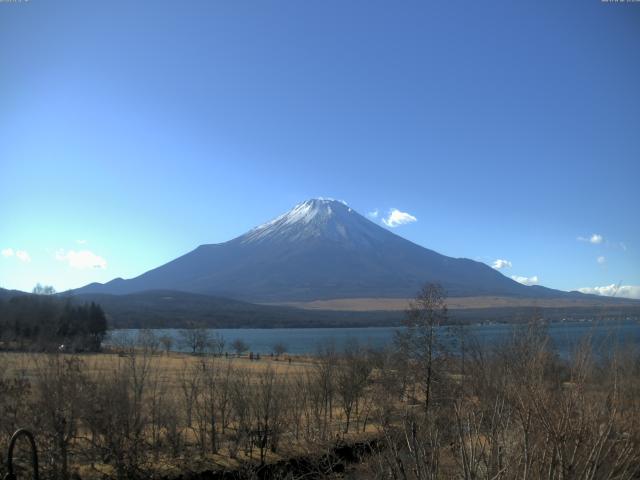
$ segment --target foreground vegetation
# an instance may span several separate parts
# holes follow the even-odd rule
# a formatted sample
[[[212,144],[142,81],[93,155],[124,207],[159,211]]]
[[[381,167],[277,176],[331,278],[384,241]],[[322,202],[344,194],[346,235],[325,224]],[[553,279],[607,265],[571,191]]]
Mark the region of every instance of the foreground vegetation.
[[[306,456],[315,467],[304,478],[336,475],[332,462],[321,456],[339,442],[369,441],[373,447],[350,472],[351,477],[390,479],[541,479],[632,479],[640,476],[640,357],[637,350],[622,348],[606,350],[612,353],[592,352],[588,338],[565,360],[557,356],[543,326],[534,322],[515,330],[511,340],[493,349],[478,348],[460,327],[453,330],[447,345],[457,341],[456,356],[435,336],[435,327],[446,319],[445,301],[439,288],[431,286],[421,292],[408,315],[406,331],[388,351],[369,351],[352,342],[341,353],[326,345],[312,358],[295,358],[291,363],[282,356],[255,361],[211,355],[179,355],[162,353],[148,336],[135,346],[120,346],[120,353],[89,355],[7,353],[0,357],[0,449],[6,452],[6,440],[17,427],[28,427],[37,434],[43,478],[147,478],[216,469],[236,470],[248,479],[260,473],[260,465],[284,458]],[[296,478],[298,472],[290,470],[287,478]]]

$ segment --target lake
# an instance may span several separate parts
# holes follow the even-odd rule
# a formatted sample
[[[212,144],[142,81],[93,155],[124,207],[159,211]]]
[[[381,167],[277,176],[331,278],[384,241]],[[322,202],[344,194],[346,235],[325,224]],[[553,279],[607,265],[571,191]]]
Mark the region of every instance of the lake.
[[[283,343],[287,348],[287,352],[293,354],[314,354],[320,346],[333,342],[339,350],[349,341],[355,339],[362,345],[379,348],[389,345],[393,340],[397,327],[372,327],[370,328],[293,328],[271,329],[220,329],[210,330],[222,335],[226,343],[226,350],[231,351],[231,343],[237,339],[242,339],[253,353],[267,354],[272,353],[274,344]],[[548,325],[548,332],[557,350],[562,356],[566,356],[584,337],[590,336],[595,351],[607,351],[613,343],[640,346],[640,322],[636,320],[602,322],[570,322],[552,323]],[[469,338],[475,339],[480,345],[489,346],[506,340],[517,331],[518,326],[508,324],[466,325],[464,334]],[[158,337],[166,335],[174,338],[173,351],[187,351],[187,347],[181,344],[180,329],[158,329],[153,331]],[[135,329],[112,330],[111,337],[134,341],[140,331]],[[446,336],[450,330],[446,327],[439,327],[439,335]],[[104,344],[108,345],[113,340],[107,339]]]

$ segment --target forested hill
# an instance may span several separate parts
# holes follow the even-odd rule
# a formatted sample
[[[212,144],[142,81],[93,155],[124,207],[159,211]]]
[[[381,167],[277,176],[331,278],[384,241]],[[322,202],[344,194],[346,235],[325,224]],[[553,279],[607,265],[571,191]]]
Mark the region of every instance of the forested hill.
[[[0,288],[0,300],[5,300],[17,296],[29,295],[28,293],[18,290],[11,290]]]
[[[93,302],[79,303],[53,295],[41,295],[10,292],[3,290],[0,294],[0,342],[3,349],[51,350],[56,349],[67,351],[98,351],[107,329],[106,315],[100,306]]]
[[[254,304],[227,298],[176,291],[158,290],[125,295],[93,294],[82,294],[72,297],[75,303],[96,302],[104,308],[111,328],[186,328],[203,326],[213,328],[268,328],[291,327],[350,327],[399,324],[404,313],[395,312],[312,311],[283,306],[273,306]]]
[[[88,314],[83,310],[94,304],[103,310],[108,328],[190,328],[194,327],[225,328],[363,327],[400,325],[404,315],[404,311],[354,311],[306,310],[284,306],[259,305],[226,298],[182,292],[161,290],[126,295],[86,294],[71,296],[61,294],[52,296],[0,290],[0,341],[11,339],[32,339],[37,343],[50,338],[52,342],[65,343],[64,337],[75,331],[80,332],[79,340],[87,334]],[[640,307],[613,304],[606,307],[556,307],[552,308],[520,307],[449,309],[450,322],[476,323],[483,322],[517,323],[541,316],[550,321],[577,320],[588,318],[613,318],[640,317]],[[35,320],[38,314],[44,320]]]
[[[161,290],[125,295],[91,294],[76,295],[73,301],[77,303],[96,302],[105,309],[110,328],[182,328],[199,327],[222,328],[342,327],[393,326],[400,325],[405,314],[403,311],[371,311],[305,310],[291,307],[260,305],[225,298],[182,292]],[[520,307],[449,309],[450,322],[478,323],[485,322],[518,323],[542,316],[549,321],[614,318],[640,317],[640,306],[610,304],[606,307],[553,307],[541,308],[534,306]]]

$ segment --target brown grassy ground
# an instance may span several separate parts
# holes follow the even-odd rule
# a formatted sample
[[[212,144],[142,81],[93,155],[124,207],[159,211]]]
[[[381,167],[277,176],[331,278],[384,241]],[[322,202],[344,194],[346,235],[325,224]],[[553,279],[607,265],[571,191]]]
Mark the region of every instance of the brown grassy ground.
[[[279,358],[264,356],[259,360],[250,360],[248,356],[236,357],[218,357],[213,360],[222,371],[231,366],[236,376],[244,372],[250,374],[252,384],[259,382],[260,374],[269,371],[273,372],[284,380],[291,381],[313,371],[316,362],[312,357],[283,355]],[[240,449],[233,459],[225,445],[226,441],[221,435],[220,439],[223,445],[218,453],[202,453],[195,456],[191,453],[183,458],[172,458],[162,455],[154,461],[154,472],[161,475],[178,476],[186,471],[196,472],[211,469],[239,469],[246,461],[255,462],[258,454],[255,448],[249,453]],[[171,353],[156,353],[150,357],[152,371],[152,375],[158,374],[165,389],[163,395],[177,400],[177,405],[182,403],[184,377],[191,375],[203,360],[211,361],[213,357],[203,357],[173,352]],[[0,352],[0,365],[5,378],[17,377],[24,378],[35,384],[38,377],[38,370],[52,354],[42,353],[8,352]],[[101,378],[109,378],[130,360],[130,355],[108,352],[101,353],[73,355],[82,361],[84,375],[99,382]],[[266,461],[269,463],[302,455],[317,454],[318,450],[311,449],[310,445],[302,441],[295,441],[288,430],[282,434],[283,440],[277,452],[267,451]],[[73,468],[83,478],[111,477],[115,475],[114,466],[96,461],[88,463],[75,461]],[[348,441],[358,441],[376,433],[375,425],[369,424],[364,431],[353,431],[341,437]],[[343,416],[337,404],[333,409],[333,430],[340,433]],[[182,427],[182,434],[186,445],[194,446],[197,441],[193,429]],[[81,429],[78,436],[84,436],[87,432]],[[236,425],[232,422],[229,427],[232,432]],[[79,442],[76,449],[82,449]]]
[[[279,359],[263,356],[258,360],[250,360],[248,356],[224,358],[223,356],[215,359],[225,366],[229,364],[235,369],[245,370],[254,373],[265,372],[269,367],[278,375],[294,376],[302,374],[313,367],[311,357],[283,355]],[[203,358],[187,354],[170,352],[172,353],[158,353],[153,356],[153,368],[162,371],[164,377],[168,379],[177,379],[185,368],[193,366]],[[28,378],[33,378],[38,361],[51,354],[43,353],[0,352],[0,361],[3,365],[8,376],[18,373],[23,373]],[[82,354],[78,355],[82,360],[86,367],[85,373],[98,376],[107,372],[112,372],[117,365],[128,357],[114,353],[104,352],[106,353]],[[291,362],[287,361],[291,357]]]
[[[448,309],[471,309],[517,307],[561,308],[580,307],[601,307],[610,300],[594,298],[571,298],[539,299],[491,296],[478,296],[476,297],[448,297],[447,302]],[[408,308],[410,299],[406,298],[347,298],[343,299],[318,300],[307,302],[290,302],[278,304],[312,310],[350,311],[402,311]],[[639,302],[631,300],[617,299],[616,305],[621,306],[625,305],[638,306]]]

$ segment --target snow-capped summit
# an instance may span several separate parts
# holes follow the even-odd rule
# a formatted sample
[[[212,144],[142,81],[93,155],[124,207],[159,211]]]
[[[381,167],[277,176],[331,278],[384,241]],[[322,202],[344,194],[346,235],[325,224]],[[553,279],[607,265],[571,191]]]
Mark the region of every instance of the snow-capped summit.
[[[120,294],[154,290],[175,290],[224,296],[251,301],[265,302],[365,297],[412,297],[425,282],[438,282],[453,296],[509,295],[534,297],[563,295],[565,293],[537,287],[527,287],[508,278],[485,264],[467,259],[448,257],[415,244],[366,219],[343,202],[324,198],[316,198],[301,203],[282,215],[232,240],[218,244],[203,245],[168,263],[130,280],[119,279],[103,284],[92,284],[76,291],[80,293],[101,293]]]
[[[297,223],[308,224],[313,221],[326,221],[342,209],[348,209],[349,214],[352,211],[345,204],[332,199],[326,199],[321,197],[308,200],[297,205],[287,212],[279,216],[274,219],[259,226],[251,231],[261,231],[271,229],[275,226],[289,226]]]
[[[363,222],[371,223],[352,210],[345,202],[321,197],[308,200],[297,205],[287,212],[270,221],[256,227],[236,240],[245,243],[258,242],[268,240],[294,242],[312,238],[324,237],[331,240],[349,239],[349,231],[353,230],[352,234],[362,230]]]

